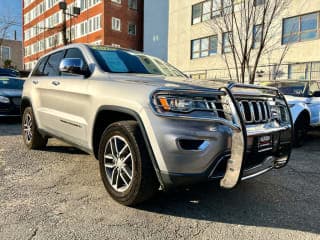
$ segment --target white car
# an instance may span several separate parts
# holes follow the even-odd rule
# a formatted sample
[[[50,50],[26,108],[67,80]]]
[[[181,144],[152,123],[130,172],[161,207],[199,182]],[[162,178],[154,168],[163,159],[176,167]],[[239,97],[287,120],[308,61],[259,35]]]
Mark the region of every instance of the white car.
[[[307,132],[310,127],[320,127],[320,81],[287,81],[285,82],[282,81],[269,83],[266,85],[277,87],[285,96],[290,108],[290,110],[294,124],[294,145],[298,147],[303,145],[305,137]]]

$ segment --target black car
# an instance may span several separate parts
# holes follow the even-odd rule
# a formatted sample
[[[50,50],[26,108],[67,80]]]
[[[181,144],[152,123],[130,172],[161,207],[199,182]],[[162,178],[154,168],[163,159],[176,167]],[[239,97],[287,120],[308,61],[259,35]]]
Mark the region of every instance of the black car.
[[[21,98],[24,81],[20,79],[13,77],[9,76],[5,77],[4,76],[0,76],[0,117],[7,116],[20,116],[20,110]]]

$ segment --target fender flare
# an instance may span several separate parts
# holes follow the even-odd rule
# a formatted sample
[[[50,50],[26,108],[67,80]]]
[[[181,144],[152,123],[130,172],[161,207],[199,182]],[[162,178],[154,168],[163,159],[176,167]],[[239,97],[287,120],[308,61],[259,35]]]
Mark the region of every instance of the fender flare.
[[[122,113],[129,115],[134,118],[137,122],[142,134],[145,143],[147,148],[148,153],[155,171],[160,184],[163,189],[164,189],[165,185],[162,179],[158,164],[155,157],[154,153],[152,149],[150,141],[145,128],[142,120],[137,112],[131,109],[123,107],[107,105],[103,105],[105,106],[100,106],[97,112],[96,113],[94,120],[94,125],[92,126],[95,126],[98,114],[102,111],[112,111]],[[93,130],[91,138],[93,139],[94,137],[94,132]]]

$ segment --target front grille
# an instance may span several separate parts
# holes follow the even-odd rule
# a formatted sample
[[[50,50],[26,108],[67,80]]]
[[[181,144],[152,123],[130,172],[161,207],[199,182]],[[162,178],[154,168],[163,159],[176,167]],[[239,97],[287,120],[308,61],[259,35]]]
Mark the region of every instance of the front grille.
[[[264,123],[270,121],[271,117],[271,112],[270,107],[267,101],[261,100],[239,100],[238,104],[243,118],[245,122],[245,123],[250,124]]]
[[[19,97],[13,97],[15,98],[11,98],[11,100],[15,105],[20,106],[21,104],[21,98]]]

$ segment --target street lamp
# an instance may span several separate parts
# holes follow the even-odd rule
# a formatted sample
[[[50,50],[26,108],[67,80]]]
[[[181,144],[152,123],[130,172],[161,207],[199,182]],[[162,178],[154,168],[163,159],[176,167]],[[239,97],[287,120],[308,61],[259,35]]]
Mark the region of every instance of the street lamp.
[[[66,19],[66,15],[70,16],[70,22],[69,39],[69,43],[73,42],[72,41],[72,30],[71,32],[72,24],[72,17],[78,17],[76,16],[80,15],[80,11],[81,11],[79,7],[73,7],[73,9],[72,13],[68,13],[66,12],[67,8],[67,4],[64,0],[63,2],[59,2],[59,9],[62,10],[63,14],[63,27],[62,25],[63,41],[64,45],[66,45],[68,44],[67,33]]]

